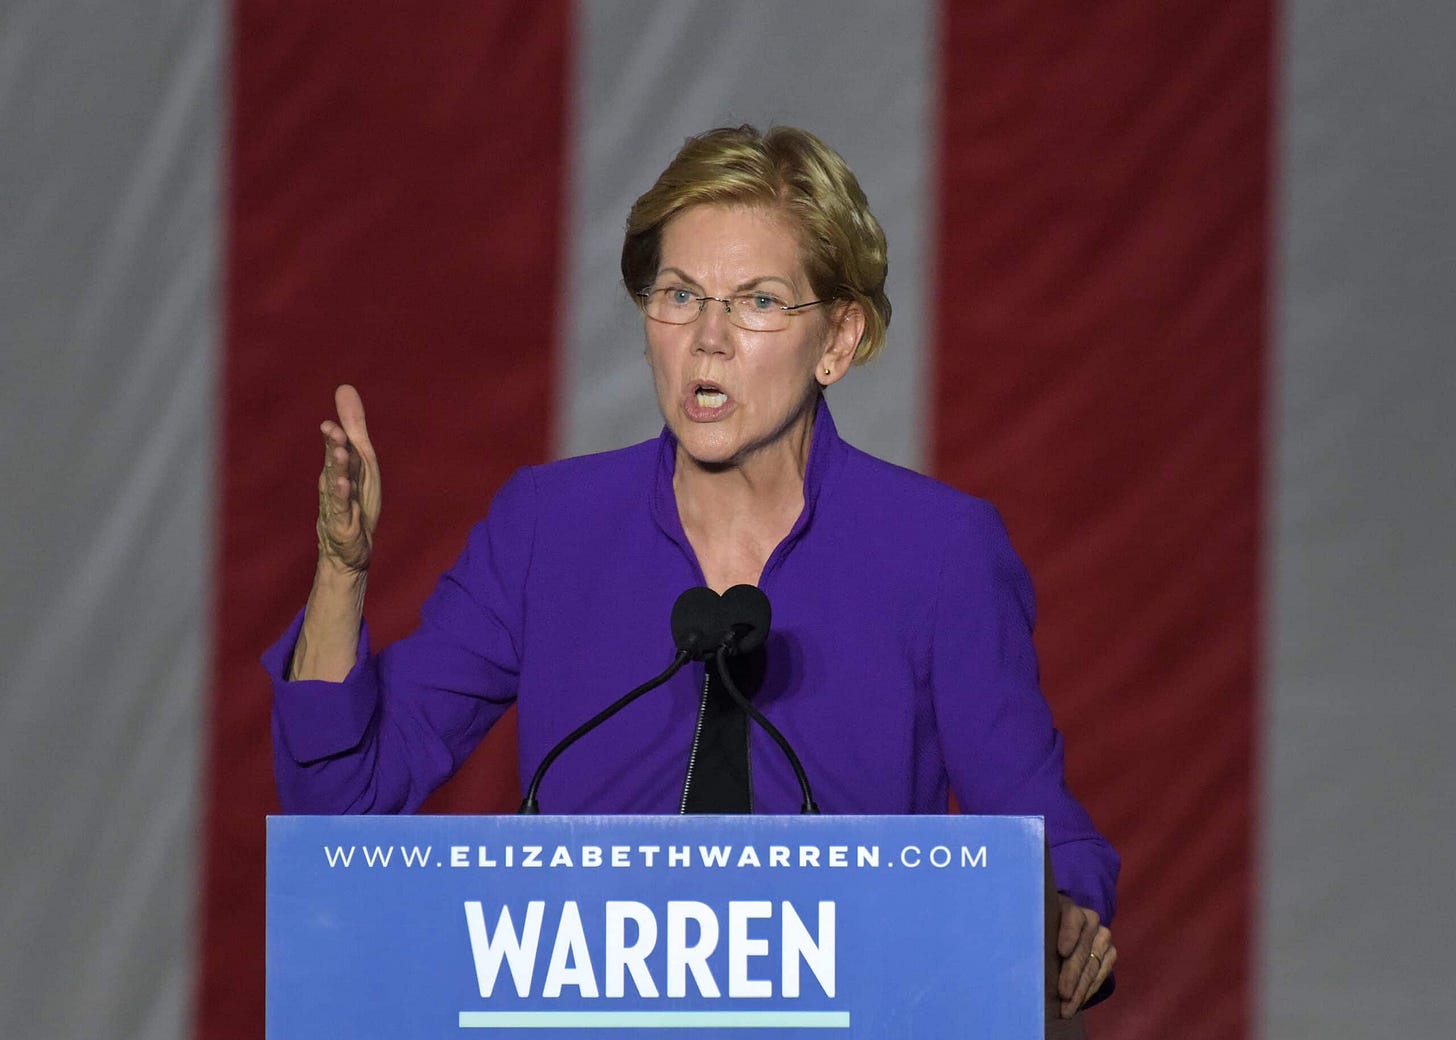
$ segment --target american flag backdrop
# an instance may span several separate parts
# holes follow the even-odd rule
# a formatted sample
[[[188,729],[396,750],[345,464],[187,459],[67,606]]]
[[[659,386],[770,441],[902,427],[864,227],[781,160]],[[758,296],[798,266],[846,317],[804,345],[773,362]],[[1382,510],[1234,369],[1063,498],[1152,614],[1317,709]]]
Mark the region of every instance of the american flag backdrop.
[[[0,1000],[7,1037],[256,1038],[263,1026],[263,817],[273,810],[268,684],[256,660],[306,598],[312,573],[318,432],[338,381],[360,386],[383,467],[385,504],[367,612],[378,644],[401,635],[496,489],[516,466],[652,437],[660,423],[616,259],[626,210],[689,134],[727,123],[803,125],[840,150],[858,175],[890,240],[893,319],[885,355],[829,391],[837,422],[850,442],[996,502],[1037,585],[1043,686],[1068,743],[1070,784],[1123,855],[1117,996],[1087,1016],[1094,1038],[1448,1036],[1440,1001],[1456,962],[1446,935],[1452,874],[1456,649],[1456,96],[1448,83],[1456,7],[1434,1],[1375,6],[1330,0],[804,0],[525,0],[418,4],[160,0],[138,5],[57,5],[21,0],[0,6],[0,823]],[[508,812],[516,801],[510,717],[428,808],[443,812]]]

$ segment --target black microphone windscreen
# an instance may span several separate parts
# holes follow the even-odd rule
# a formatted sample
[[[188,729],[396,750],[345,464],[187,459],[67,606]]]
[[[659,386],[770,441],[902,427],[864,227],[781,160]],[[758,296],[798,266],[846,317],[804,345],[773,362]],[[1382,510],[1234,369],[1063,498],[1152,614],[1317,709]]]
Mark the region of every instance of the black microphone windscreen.
[[[763,645],[769,632],[771,619],[771,610],[768,598],[760,589],[753,585],[741,584],[730,588],[721,596],[722,608],[727,625],[732,628],[737,636],[734,645],[734,651],[741,654],[750,653]]]
[[[676,648],[696,658],[708,653],[714,648],[728,624],[723,615],[722,601],[717,593],[707,587],[699,586],[687,589],[677,599],[671,612],[671,630]]]

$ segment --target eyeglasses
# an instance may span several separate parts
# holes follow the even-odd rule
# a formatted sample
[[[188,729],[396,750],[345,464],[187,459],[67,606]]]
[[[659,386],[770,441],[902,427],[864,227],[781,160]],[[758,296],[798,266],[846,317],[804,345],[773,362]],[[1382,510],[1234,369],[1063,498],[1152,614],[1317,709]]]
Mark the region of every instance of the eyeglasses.
[[[639,290],[636,295],[647,318],[670,325],[687,325],[698,319],[709,301],[722,303],[728,320],[735,326],[749,331],[764,332],[783,331],[789,327],[790,319],[803,309],[830,302],[832,300],[817,300],[791,305],[772,294],[760,291],[739,293],[726,298],[699,295],[681,286]]]

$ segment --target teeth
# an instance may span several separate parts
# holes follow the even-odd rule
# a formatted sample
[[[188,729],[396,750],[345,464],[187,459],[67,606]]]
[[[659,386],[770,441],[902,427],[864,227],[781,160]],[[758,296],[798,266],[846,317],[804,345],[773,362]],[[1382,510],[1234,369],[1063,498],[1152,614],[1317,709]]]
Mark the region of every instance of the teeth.
[[[725,393],[716,390],[698,389],[695,396],[698,404],[703,407],[712,408],[720,406],[726,403],[727,397]]]

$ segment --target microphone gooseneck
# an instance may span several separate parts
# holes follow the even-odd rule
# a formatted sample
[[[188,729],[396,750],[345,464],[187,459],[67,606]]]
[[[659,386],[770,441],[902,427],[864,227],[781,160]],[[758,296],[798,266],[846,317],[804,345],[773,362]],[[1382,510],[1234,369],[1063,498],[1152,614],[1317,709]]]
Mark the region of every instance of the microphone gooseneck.
[[[736,585],[720,596],[708,588],[699,586],[687,590],[677,598],[671,613],[671,629],[677,652],[666,670],[624,695],[577,727],[550,749],[536,769],[517,813],[523,815],[539,814],[538,791],[548,769],[566,749],[646,693],[664,684],[691,659],[714,660],[720,677],[731,699],[779,745],[794,771],[803,796],[802,814],[818,814],[805,770],[786,738],[742,693],[732,679],[727,663],[728,656],[751,653],[764,645],[771,625],[771,610],[767,597],[754,585]]]
[[[748,653],[763,645],[767,637],[771,619],[771,607],[765,594],[756,586],[741,584],[729,588],[721,598],[724,619],[723,634],[714,655],[720,678],[730,696],[781,748],[795,773],[803,798],[801,814],[819,814],[806,773],[800,760],[785,737],[742,693],[732,679],[726,660],[730,655]]]
[[[677,652],[672,662],[665,671],[621,697],[579,726],[551,748],[536,769],[518,811],[520,815],[539,815],[538,791],[547,770],[564,751],[586,734],[609,719],[643,695],[666,682],[690,660],[711,654],[721,635],[721,607],[718,595],[705,587],[694,587],[687,590],[678,597],[671,612],[671,628]]]
[[[637,687],[595,715],[570,733],[553,747],[542,760],[536,770],[518,811],[518,815],[535,815],[540,813],[536,794],[548,768],[562,753],[579,739],[646,693],[666,682],[692,658],[687,651],[679,650],[670,666],[656,677]]]

